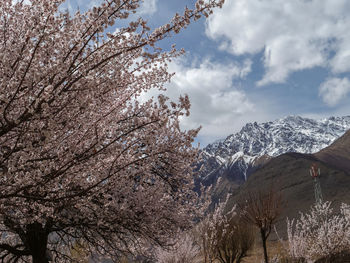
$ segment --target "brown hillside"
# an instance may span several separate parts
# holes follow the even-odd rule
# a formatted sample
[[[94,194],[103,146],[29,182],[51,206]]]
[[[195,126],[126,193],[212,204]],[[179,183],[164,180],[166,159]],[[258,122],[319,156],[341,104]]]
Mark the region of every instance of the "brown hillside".
[[[321,171],[320,182],[324,200],[328,200],[333,202],[335,207],[339,207],[339,204],[343,202],[350,203],[350,130],[347,133],[336,141],[330,146],[316,154],[312,155],[295,153],[290,153],[284,154],[272,159],[250,176],[245,184],[240,187],[238,193],[230,200],[234,203],[239,202],[247,192],[262,189],[268,189],[272,186],[282,194],[284,202],[283,209],[280,219],[277,225],[278,231],[282,237],[286,237],[286,218],[294,218],[299,217],[299,211],[308,211],[315,201],[314,194],[314,184],[313,179],[309,173],[310,166],[314,163],[319,167]]]
[[[318,159],[322,161],[339,169],[342,169],[347,172],[350,173],[350,130],[343,135],[343,136],[336,140],[333,144],[317,153],[315,155]]]

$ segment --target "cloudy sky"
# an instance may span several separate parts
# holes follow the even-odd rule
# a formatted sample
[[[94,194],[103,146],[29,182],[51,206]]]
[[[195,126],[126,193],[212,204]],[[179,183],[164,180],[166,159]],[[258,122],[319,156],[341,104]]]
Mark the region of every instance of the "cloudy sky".
[[[290,115],[298,115],[316,118],[350,115],[350,15],[350,0],[226,0],[222,9],[218,10],[207,20],[202,19],[192,24],[189,28],[170,39],[160,44],[166,48],[173,43],[187,51],[186,55],[171,64],[169,69],[177,73],[168,87],[167,95],[175,100],[181,94],[189,94],[192,104],[191,116],[182,122],[185,129],[202,126],[198,140],[203,146],[239,130],[245,123],[254,121],[261,122],[272,120]],[[192,0],[146,0],[140,13],[147,19],[152,27],[157,27],[168,21],[175,12],[181,12],[185,6],[192,7],[196,1]],[[91,5],[99,1],[69,0],[70,7]]]

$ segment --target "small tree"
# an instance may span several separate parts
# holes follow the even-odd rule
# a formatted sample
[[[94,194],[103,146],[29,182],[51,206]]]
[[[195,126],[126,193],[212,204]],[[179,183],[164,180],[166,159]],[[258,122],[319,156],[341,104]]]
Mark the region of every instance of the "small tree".
[[[210,213],[195,227],[194,232],[197,239],[197,243],[200,245],[204,260],[205,263],[213,263],[217,259],[218,255],[217,246],[220,226],[221,226],[227,222],[227,215],[223,214],[229,197],[228,195],[225,202],[222,202],[217,205],[212,213]],[[230,213],[232,216],[235,215],[235,206]]]
[[[213,263],[217,257],[216,242],[217,244],[217,233],[216,229],[222,220],[222,216],[221,214],[223,206],[218,205],[220,206],[215,209],[214,214],[210,214],[197,225],[195,229],[195,235],[197,239],[197,243],[200,245],[203,258],[204,258],[204,263]]]
[[[244,200],[239,204],[240,212],[242,219],[248,223],[258,228],[260,233],[264,254],[264,259],[265,263],[268,263],[268,258],[266,241],[269,236],[271,232],[272,228],[281,212],[281,195],[275,191],[274,191],[272,187],[266,192],[261,191],[253,192],[249,192]]]
[[[243,258],[247,256],[247,252],[251,249],[254,242],[254,234],[249,226],[236,215],[235,209],[235,205],[231,211],[224,213],[229,197],[228,195],[226,201],[218,204],[212,213],[208,214],[206,218],[196,226],[196,231],[197,241],[201,248],[204,259],[204,262],[209,263],[219,261],[223,263],[227,263],[240,262]]]
[[[198,154],[191,144],[198,130],[182,131],[179,126],[179,117],[189,114],[190,103],[188,97],[181,97],[178,103],[168,101],[164,96],[139,104],[139,95],[154,88],[163,89],[163,84],[170,81],[172,74],[167,71],[167,62],[182,53],[173,48],[169,51],[163,51],[156,46],[157,42],[178,32],[192,21],[211,13],[213,8],[223,5],[223,0],[197,1],[193,9],[186,8],[183,15],[178,14],[168,23],[152,31],[144,20],[136,15],[143,0],[104,0],[100,5],[82,13],[70,14],[59,10],[64,0],[37,0],[21,1],[1,0],[0,5],[0,228],[0,259],[4,262],[22,262],[47,263],[50,253],[56,262],[69,262],[73,260],[70,254],[72,245],[81,240],[89,253],[107,255],[117,259],[121,253],[132,253],[147,244],[165,244],[169,235],[179,228],[188,228],[193,215],[196,209],[191,202],[197,198],[192,189],[192,163]],[[118,30],[111,28],[118,21]]]
[[[223,222],[218,226],[217,230],[217,243],[216,241],[217,259],[222,263],[239,263],[244,258],[248,256],[248,251],[253,247],[255,235],[251,227],[247,223],[242,221],[237,215],[233,217],[228,219],[227,222]]]
[[[288,250],[290,255],[295,258],[303,257],[309,260],[314,261],[323,257],[326,257],[334,255],[350,249],[350,206],[342,203],[339,214],[334,212],[331,206],[331,202],[326,202],[322,203],[318,202],[311,209],[309,213],[301,213],[300,219],[289,221],[287,218]]]
[[[177,239],[173,247],[166,249],[161,247],[156,250],[156,258],[157,262],[162,263],[194,263],[200,252],[200,246],[195,242],[193,237],[191,233],[181,233]]]

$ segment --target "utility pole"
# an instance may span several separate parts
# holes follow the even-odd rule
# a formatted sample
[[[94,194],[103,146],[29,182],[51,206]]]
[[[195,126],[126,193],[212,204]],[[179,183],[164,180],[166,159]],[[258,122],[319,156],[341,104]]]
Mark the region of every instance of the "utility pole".
[[[314,179],[314,188],[315,200],[317,204],[321,204],[323,202],[323,198],[321,188],[320,182],[319,178],[321,173],[320,172],[320,167],[319,169],[315,163],[313,163],[310,168],[310,174]]]

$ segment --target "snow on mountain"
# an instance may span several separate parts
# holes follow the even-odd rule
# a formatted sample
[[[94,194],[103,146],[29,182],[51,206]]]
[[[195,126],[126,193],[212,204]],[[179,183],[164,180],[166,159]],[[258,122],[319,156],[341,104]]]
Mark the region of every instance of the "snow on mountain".
[[[311,119],[298,116],[289,116],[272,122],[260,123],[248,123],[242,128],[240,132],[230,135],[226,139],[218,141],[205,147],[202,152],[203,159],[199,165],[201,178],[211,183],[223,174],[234,177],[235,181],[242,182],[246,180],[248,175],[260,164],[271,158],[287,152],[314,153],[330,145],[336,139],[345,133],[350,127],[350,116],[340,117],[334,117],[318,120]]]

